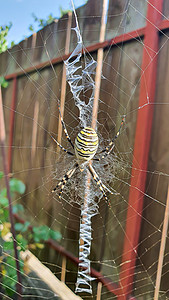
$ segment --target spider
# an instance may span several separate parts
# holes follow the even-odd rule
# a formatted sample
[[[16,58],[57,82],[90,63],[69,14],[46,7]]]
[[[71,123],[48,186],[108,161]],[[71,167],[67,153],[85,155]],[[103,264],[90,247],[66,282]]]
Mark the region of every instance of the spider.
[[[107,156],[111,153],[115,146],[115,141],[118,137],[121,131],[125,118],[124,116],[122,119],[121,124],[118,131],[112,140],[105,149],[98,153],[99,154],[104,153],[99,159],[94,157],[97,151],[98,147],[98,136],[95,130],[90,127],[86,127],[81,130],[78,134],[75,140],[75,144],[73,144],[66,128],[65,124],[61,115],[61,121],[66,137],[68,141],[71,145],[75,153],[73,153],[64,148],[56,139],[52,137],[54,141],[63,151],[72,156],[76,155],[76,162],[72,168],[65,174],[61,180],[57,185],[52,191],[53,193],[60,187],[59,198],[60,199],[64,188],[69,179],[70,179],[78,168],[79,168],[82,173],[86,167],[87,167],[93,178],[96,183],[100,189],[104,198],[110,207],[108,199],[106,195],[105,189],[107,189],[105,185],[104,185],[94,169],[90,161],[94,160],[99,161]]]

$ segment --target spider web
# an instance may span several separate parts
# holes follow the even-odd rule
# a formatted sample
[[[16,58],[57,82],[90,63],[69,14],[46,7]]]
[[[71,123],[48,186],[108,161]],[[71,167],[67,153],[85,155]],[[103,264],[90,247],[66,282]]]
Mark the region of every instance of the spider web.
[[[155,104],[151,105],[151,96],[148,92],[144,105],[140,106],[139,101],[140,86],[145,70],[142,70],[142,58],[144,45],[142,36],[125,41],[125,34],[133,31],[137,32],[149,22],[146,16],[149,1],[109,1],[105,38],[106,40],[123,36],[122,42],[107,46],[104,50],[102,73],[97,121],[97,132],[99,139],[99,153],[107,146],[118,131],[123,115],[126,119],[120,134],[115,143],[114,152],[99,162],[93,162],[93,166],[107,189],[107,194],[111,207],[108,206],[94,181],[90,180],[90,197],[94,206],[91,211],[91,246],[90,253],[88,258],[92,268],[101,273],[100,278],[108,278],[115,284],[119,283],[122,266],[129,262],[123,260],[123,250],[124,240],[128,237],[126,233],[126,222],[128,206],[129,192],[131,188],[131,175],[136,127],[138,112],[143,111],[147,106],[153,106],[154,110],[149,158],[147,170],[141,169],[137,166],[139,171],[146,173],[146,185],[145,190],[141,191],[144,196],[140,237],[135,249],[137,258],[134,273],[133,284],[130,294],[137,299],[154,299],[159,251],[162,239],[162,234],[168,187],[168,137],[167,132],[168,102],[168,31],[160,31],[159,48],[149,65],[153,64],[154,59],[158,58]],[[3,104],[7,137],[6,151],[9,151],[8,141],[10,134],[10,123],[11,115],[14,110],[14,129],[12,147],[12,161],[11,172],[14,178],[20,178],[26,185],[26,191],[24,196],[19,196],[13,199],[13,204],[20,203],[24,205],[26,213],[22,217],[33,225],[48,225],[50,229],[58,230],[62,234],[61,245],[75,256],[79,258],[79,243],[81,215],[86,187],[87,170],[84,174],[78,170],[66,185],[63,192],[61,202],[58,197],[59,189],[55,194],[50,193],[67,171],[73,167],[75,159],[58,149],[51,137],[58,138],[59,122],[60,117],[58,107],[61,97],[64,69],[62,60],[66,61],[70,57],[66,54],[71,52],[77,47],[77,36],[75,30],[71,30],[69,50],[65,44],[68,30],[67,26],[70,15],[66,15],[61,19],[49,25],[37,34],[19,44],[1,55],[1,75],[6,76],[15,72],[24,72],[17,80],[17,96],[15,108],[11,108],[13,81],[9,79],[9,87],[3,90]],[[65,103],[61,111],[67,130],[73,142],[80,129],[90,123],[93,104],[91,100],[96,72],[93,67],[97,61],[97,49],[90,50],[90,46],[99,43],[100,26],[102,11],[102,1],[90,1],[83,7],[77,9],[77,16],[85,52],[78,62],[80,69],[75,73],[78,74],[93,62],[92,67],[88,68],[89,77],[85,77],[85,81],[79,81],[82,85],[86,84],[86,88],[81,91],[79,98],[87,108],[87,112],[81,109],[82,116],[67,83]],[[31,273],[25,274],[22,286],[25,299],[56,299],[54,292],[47,286],[38,286],[40,279]],[[36,255],[60,280],[62,271],[62,255],[46,245],[44,249],[36,249]],[[168,274],[169,265],[168,256],[168,232],[167,234],[160,288],[158,299],[169,299]],[[66,269],[66,283],[74,292],[76,286],[78,266],[67,260]],[[82,299],[95,299],[98,287],[96,278],[91,283],[92,295],[80,293]],[[118,299],[104,285],[101,290],[101,299]],[[70,151],[73,151],[62,130],[60,144]],[[164,1],[161,19],[168,21],[168,4]],[[1,256],[9,254],[7,249],[1,246]],[[71,28],[78,28],[73,14]],[[2,280],[1,295],[6,296],[5,287]],[[37,67],[38,63],[49,61],[50,64]],[[54,57],[63,58],[55,62]],[[10,290],[15,291],[14,287],[9,286]],[[17,282],[17,278],[12,278],[13,282]],[[14,300],[14,295],[7,297]],[[152,49],[145,49],[148,53]],[[10,258],[15,260],[14,255]]]

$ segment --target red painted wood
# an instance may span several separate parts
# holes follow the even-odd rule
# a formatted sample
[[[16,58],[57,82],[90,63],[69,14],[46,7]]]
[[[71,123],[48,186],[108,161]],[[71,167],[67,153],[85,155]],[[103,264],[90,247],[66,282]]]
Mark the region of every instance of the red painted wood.
[[[162,20],[159,25],[159,30],[161,30],[161,31],[169,29],[169,20],[165,20],[167,19],[163,20]]]
[[[107,40],[101,43],[100,42],[93,45],[89,46],[86,48],[89,53],[96,51],[100,48],[105,48],[119,44],[144,36],[144,32],[145,28],[144,27],[139,29],[138,30],[123,34],[109,40]],[[9,80],[14,78],[15,77],[19,77],[24,75],[25,74],[29,74],[33,72],[38,72],[36,71],[46,68],[48,68],[52,65],[50,64],[54,65],[59,63],[67,59],[72,54],[70,53],[62,56],[58,57],[55,58],[50,61],[49,60],[45,62],[38,64],[28,68],[15,73],[12,73],[6,76],[5,77],[6,80]]]
[[[100,48],[105,48],[122,43],[141,37],[143,37],[145,32],[145,27],[138,29],[135,31],[129,32],[118,36],[109,40],[107,40],[102,43],[97,43],[88,47],[87,48],[88,53],[96,51]],[[8,80],[12,79],[15,77],[23,76],[24,74],[28,74],[34,72],[35,72],[41,69],[50,67],[52,63],[52,65],[58,64],[69,57],[71,53],[68,54],[60,57],[55,58],[50,61],[43,62],[18,72],[9,74],[10,75],[5,76],[5,79]],[[169,21],[167,20],[159,20],[159,24],[155,26],[158,26],[159,30],[163,31],[164,30],[169,29]]]
[[[119,294],[121,290],[118,286],[118,285],[114,283],[108,278],[104,276],[104,275],[92,268],[91,269],[90,275],[93,277],[97,278],[97,280],[103,284],[107,289],[107,290],[116,295],[118,295]],[[79,258],[78,258],[73,255],[68,251],[63,248],[63,247],[59,245],[54,241],[50,239],[46,242],[46,243],[50,245],[50,247],[51,247],[63,256],[64,256],[73,262],[74,264],[78,265],[80,261]]]
[[[119,44],[130,41],[131,40],[142,37],[144,36],[145,28],[146,27],[144,27],[137,30],[126,33],[123,34],[115,37],[109,40],[105,40],[105,41],[101,43],[97,43],[88,47],[87,50],[88,52],[92,52],[96,51],[100,48],[105,48]]]
[[[17,82],[17,77],[15,76],[13,80],[13,84],[12,99],[11,104],[10,117],[9,134],[9,140],[8,157],[8,172],[10,173],[12,172],[11,167],[12,169],[12,146],[13,142],[14,126],[15,111],[16,103],[16,98]]]
[[[104,275],[92,268],[91,267],[91,271],[90,275],[95,278],[100,282],[106,287],[108,291],[116,295],[118,295],[119,294],[121,290],[118,285],[112,282],[109,278],[104,276]],[[79,258],[75,257],[72,253],[68,251],[63,247],[53,240],[52,239],[48,239],[45,243],[47,244],[56,251],[56,252],[61,254],[61,256],[64,256],[71,261],[76,265],[78,265],[80,261]],[[25,223],[25,220],[20,217],[19,215],[15,214],[13,214],[14,218],[19,222],[23,224]],[[33,226],[29,225],[28,228],[31,232],[33,230]],[[134,298],[132,299],[134,300]]]
[[[126,222],[126,227],[122,260],[122,266],[120,276],[120,285],[123,293],[118,298],[118,300],[122,300],[127,299],[127,295],[132,291],[134,272],[137,255],[137,250],[139,238],[142,211],[146,179],[146,172],[142,172],[142,170],[147,170],[148,159],[151,137],[151,132],[153,116],[153,105],[155,97],[157,62],[157,56],[159,37],[159,32],[157,27],[161,19],[161,15],[163,0],[153,1],[155,0],[151,0],[148,2],[147,21],[145,32],[144,45],[142,67],[142,71],[140,84],[139,107],[143,107],[138,112],[133,159],[131,182],[131,185],[129,193],[129,201]],[[149,100],[150,104],[146,105]]]

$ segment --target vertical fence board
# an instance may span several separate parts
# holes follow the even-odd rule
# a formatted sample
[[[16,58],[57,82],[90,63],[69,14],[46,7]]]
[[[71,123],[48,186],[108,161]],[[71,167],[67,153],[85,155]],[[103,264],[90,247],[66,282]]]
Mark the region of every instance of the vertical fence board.
[[[138,264],[137,268],[138,274],[136,277],[136,287],[139,288],[139,283],[139,279],[144,278],[145,285],[149,281],[147,274],[154,279],[154,285],[157,267],[158,257],[161,239],[161,229],[162,229],[166,198],[167,194],[168,178],[164,175],[169,173],[169,166],[167,162],[169,154],[169,146],[168,123],[169,114],[168,105],[168,91],[169,69],[169,46],[166,42],[168,38],[169,33],[168,32],[166,37],[161,35],[159,46],[161,50],[158,57],[158,62],[156,92],[156,97],[154,109],[154,115],[149,159],[148,170],[151,171],[147,174],[146,193],[151,197],[160,201],[160,203],[153,200],[148,197],[145,197],[145,202],[143,210],[143,217],[145,221],[142,222],[140,240],[144,242],[140,243],[138,255],[142,255],[142,265]],[[166,291],[168,290],[169,275],[167,271],[167,264],[165,264],[168,260],[167,254],[169,251],[169,243],[167,238],[164,262],[164,266],[161,281],[161,290]],[[150,290],[154,289],[153,285],[151,285]],[[160,171],[162,173],[154,172],[154,170]],[[145,251],[145,249],[151,249],[151,251]],[[145,270],[148,270],[145,275]],[[161,105],[157,104],[161,102]],[[149,226],[151,222],[152,226]],[[140,290],[138,289],[138,295]]]

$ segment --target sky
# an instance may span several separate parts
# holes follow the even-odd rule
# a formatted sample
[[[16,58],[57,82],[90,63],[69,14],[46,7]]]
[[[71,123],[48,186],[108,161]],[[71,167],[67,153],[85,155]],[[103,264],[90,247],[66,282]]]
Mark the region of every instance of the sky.
[[[71,0],[0,0],[0,25],[7,25],[12,21],[12,27],[9,32],[7,40],[9,46],[12,40],[17,44],[26,37],[32,35],[28,28],[30,24],[33,24],[36,30],[41,29],[35,24],[32,15],[33,12],[38,18],[46,19],[51,13],[55,18],[60,17],[60,6],[64,10],[71,9]],[[87,1],[83,0],[74,0],[75,9],[76,8],[82,5]]]

